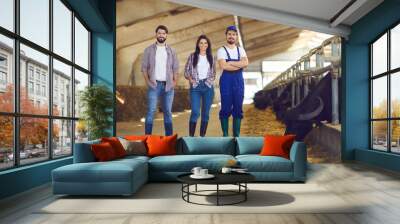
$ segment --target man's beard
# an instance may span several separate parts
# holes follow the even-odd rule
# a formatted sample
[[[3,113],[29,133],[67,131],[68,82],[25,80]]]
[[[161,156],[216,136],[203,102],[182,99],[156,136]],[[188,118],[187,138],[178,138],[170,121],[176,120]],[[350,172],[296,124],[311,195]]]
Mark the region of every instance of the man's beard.
[[[166,38],[164,38],[160,37],[162,38],[157,38],[157,41],[162,44],[163,43],[165,42]]]
[[[228,39],[227,42],[229,44],[235,44],[235,40],[233,39]]]

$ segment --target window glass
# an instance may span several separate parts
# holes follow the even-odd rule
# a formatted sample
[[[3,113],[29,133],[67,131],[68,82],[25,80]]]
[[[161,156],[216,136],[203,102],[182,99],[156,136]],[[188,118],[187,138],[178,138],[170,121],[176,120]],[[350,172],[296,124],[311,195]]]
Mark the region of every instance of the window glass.
[[[391,121],[391,151],[396,153],[400,153],[400,120],[395,120]]]
[[[387,121],[373,121],[372,124],[372,133],[373,149],[384,151],[387,151],[387,136]]]
[[[71,43],[72,35],[72,12],[59,0],[53,0],[53,51],[56,53],[69,60],[71,60],[71,53],[72,41]]]
[[[31,114],[48,115],[48,106],[49,102],[48,91],[48,56],[33,49],[25,45],[21,44],[20,57],[20,107],[21,113],[27,114]],[[25,73],[30,70],[25,68],[31,68],[35,71],[34,88],[35,88],[33,94],[28,90],[29,88],[28,80],[29,74]],[[32,99],[35,103],[36,104],[31,103]]]
[[[395,69],[400,67],[400,24],[391,30],[391,69]]]
[[[48,49],[49,45],[49,0],[20,0],[20,34],[27,39],[43,47]]]
[[[53,114],[57,116],[68,117],[72,117],[72,90],[71,85],[72,83],[71,66],[65,64],[55,59],[53,61]]]
[[[89,70],[89,33],[79,20],[75,17],[75,63],[79,65],[84,68]]]
[[[14,31],[14,25],[13,21],[14,15],[14,8],[13,3],[14,5],[14,0],[1,0],[0,3],[0,26],[11,31]]]
[[[20,153],[19,151],[20,159],[20,163],[23,164],[33,163],[49,159],[48,146],[48,119],[41,118],[21,117],[20,120]]]
[[[372,98],[373,106],[372,111],[373,113],[372,118],[376,119],[377,118],[386,118],[388,117],[387,112],[387,77],[385,76],[373,80],[372,87],[373,87],[372,92]]]
[[[80,96],[81,92],[85,89],[85,87],[89,86],[89,75],[77,69],[75,69],[75,95],[74,93],[75,99],[75,117],[80,117],[82,108],[80,106]]]
[[[375,42],[373,43],[372,48],[373,52],[372,59],[372,66],[373,76],[380,74],[387,71],[387,34],[386,34],[381,37]]]
[[[73,154],[72,153],[72,122],[71,120],[67,120],[55,119],[57,120],[53,120],[53,132],[52,136],[53,140],[53,158],[69,155]]]
[[[0,170],[8,168],[13,166],[14,164],[14,152],[13,150],[14,146],[13,142],[14,132],[13,117],[9,116],[1,116],[0,114],[0,127],[1,125],[0,132]]]
[[[400,72],[396,73],[391,75],[391,117],[396,118],[400,118],[400,88],[399,90],[400,84]]]
[[[14,112],[14,82],[13,61],[13,43],[12,39],[6,37],[0,34],[0,112]]]

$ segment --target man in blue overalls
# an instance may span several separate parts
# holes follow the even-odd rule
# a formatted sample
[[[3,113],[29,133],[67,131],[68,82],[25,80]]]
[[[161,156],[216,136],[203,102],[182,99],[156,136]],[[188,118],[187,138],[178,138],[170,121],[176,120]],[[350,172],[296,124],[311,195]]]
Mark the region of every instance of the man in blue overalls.
[[[238,35],[236,26],[228,26],[225,33],[227,44],[219,49],[218,48],[217,57],[218,63],[223,72],[219,82],[221,99],[221,108],[219,115],[223,136],[228,136],[229,120],[231,114],[233,118],[233,136],[238,137],[240,134],[241,119],[243,118],[243,113],[242,109],[244,94],[244,89],[243,68],[249,64],[245,50],[241,47],[236,45]]]

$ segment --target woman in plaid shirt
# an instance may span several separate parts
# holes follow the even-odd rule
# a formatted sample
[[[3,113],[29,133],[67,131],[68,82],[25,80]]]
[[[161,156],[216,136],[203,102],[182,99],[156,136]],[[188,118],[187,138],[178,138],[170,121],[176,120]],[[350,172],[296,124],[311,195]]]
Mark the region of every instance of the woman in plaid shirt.
[[[189,124],[189,135],[194,137],[198,117],[201,116],[200,136],[205,136],[208,124],[209,117],[209,113],[214,96],[214,90],[213,85],[216,77],[215,64],[212,54],[211,43],[207,36],[201,34],[196,43],[195,52],[189,56],[185,66],[185,70],[184,74],[185,78],[189,80],[190,87],[191,107],[191,114]],[[200,106],[201,108],[201,115],[200,112]]]

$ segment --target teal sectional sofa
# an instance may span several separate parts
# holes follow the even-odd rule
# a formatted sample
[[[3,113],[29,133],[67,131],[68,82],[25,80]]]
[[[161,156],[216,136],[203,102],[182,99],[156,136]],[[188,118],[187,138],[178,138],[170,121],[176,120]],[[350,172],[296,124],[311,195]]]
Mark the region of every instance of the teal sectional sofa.
[[[151,157],[141,156],[129,156],[121,159],[105,162],[96,162],[89,145],[100,142],[94,141],[75,144],[74,163],[52,170],[52,185],[54,194],[81,195],[132,195],[143,185],[149,181],[155,182],[168,181],[176,181],[176,177],[181,174],[190,172],[193,167],[199,166],[208,169],[212,172],[217,172],[226,165],[228,160],[236,160],[241,167],[246,169],[256,177],[256,181],[263,182],[304,182],[306,178],[307,157],[305,143],[295,141],[290,150],[290,159],[273,156],[258,156],[263,145],[264,137],[183,137],[178,139],[177,146],[177,155]]]

